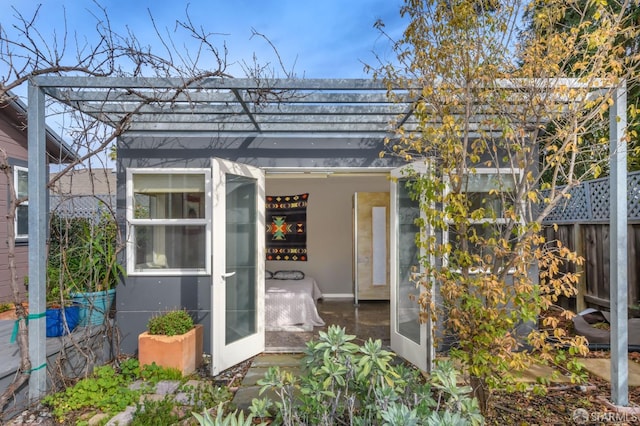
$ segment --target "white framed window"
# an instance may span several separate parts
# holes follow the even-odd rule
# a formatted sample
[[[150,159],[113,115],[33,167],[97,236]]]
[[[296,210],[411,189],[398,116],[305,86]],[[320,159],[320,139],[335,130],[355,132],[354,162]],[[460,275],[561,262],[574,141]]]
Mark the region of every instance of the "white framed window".
[[[505,217],[505,211],[516,203],[515,196],[516,182],[521,175],[521,171],[508,168],[482,168],[464,174],[462,187],[469,205],[469,211],[472,216],[468,222],[470,228],[466,235],[475,235],[484,240],[492,238],[503,234],[503,229],[513,220]],[[453,252],[459,245],[459,232],[452,220],[447,220],[448,228],[444,235],[444,242],[451,244]],[[491,247],[481,244],[475,244],[470,240],[468,250],[469,255],[492,256]],[[472,273],[482,273],[481,267],[471,268]],[[450,185],[446,184],[446,191],[450,191]],[[515,241],[516,235],[514,235],[511,241]]]
[[[27,241],[29,232],[28,221],[28,200],[19,204],[16,209],[14,227],[16,241]],[[28,169],[20,166],[13,166],[14,187],[16,192],[16,197],[19,199],[28,195]]]
[[[176,275],[203,275],[210,274],[211,262],[210,258],[211,246],[211,173],[209,169],[127,169],[127,221],[128,225],[127,248],[127,272],[131,275],[166,275],[170,273]]]

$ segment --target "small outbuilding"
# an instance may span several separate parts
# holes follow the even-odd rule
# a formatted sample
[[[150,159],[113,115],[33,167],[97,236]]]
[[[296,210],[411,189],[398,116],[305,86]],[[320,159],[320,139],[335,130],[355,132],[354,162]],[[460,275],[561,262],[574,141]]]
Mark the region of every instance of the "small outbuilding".
[[[45,94],[105,123],[117,130],[117,203],[119,223],[128,243],[122,259],[128,273],[116,290],[117,324],[122,333],[121,350],[134,354],[138,338],[151,315],[172,308],[187,308],[205,328],[204,351],[212,354],[212,375],[264,350],[265,321],[265,275],[271,271],[295,271],[314,278],[324,298],[391,298],[391,348],[425,370],[431,361],[432,346],[428,324],[418,322],[418,309],[408,296],[418,292],[408,273],[417,262],[414,220],[421,212],[403,185],[399,169],[407,164],[393,155],[381,156],[387,149],[385,141],[396,136],[390,122],[416,129],[412,100],[408,95],[389,100],[386,85],[370,80],[321,79],[265,80],[212,78],[186,83],[182,79],[37,77],[30,89],[30,114],[43,114]],[[267,215],[268,199],[286,207],[305,207],[303,216]],[[478,170],[478,192],[487,192],[493,168]],[[358,204],[366,209],[370,232],[358,231]],[[265,235],[291,235],[292,245],[277,245],[265,240]],[[357,267],[366,263],[368,275]]]

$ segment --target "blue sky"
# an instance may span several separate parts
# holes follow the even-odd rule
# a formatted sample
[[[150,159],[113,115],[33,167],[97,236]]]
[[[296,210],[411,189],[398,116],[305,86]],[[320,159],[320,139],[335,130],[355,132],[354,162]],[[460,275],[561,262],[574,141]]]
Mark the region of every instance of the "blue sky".
[[[363,63],[377,65],[373,50],[390,62],[393,58],[388,41],[372,26],[377,19],[384,21],[388,34],[398,37],[405,26],[398,15],[402,0],[323,0],[310,2],[303,0],[194,0],[190,1],[138,0],[105,0],[100,2],[106,9],[115,30],[123,35],[130,28],[141,42],[150,43],[156,38],[150,23],[149,10],[160,29],[173,33],[176,19],[184,20],[187,8],[194,24],[219,35],[214,37],[220,47],[225,41],[229,51],[230,72],[237,77],[243,76],[240,68],[236,64],[243,61],[251,63],[254,52],[260,63],[276,63],[276,58],[266,41],[260,38],[251,38],[252,28],[264,35],[275,45],[286,67],[293,70],[298,77],[315,78],[352,78],[369,77],[363,70]],[[99,12],[97,7],[91,0],[0,0],[0,6],[3,13],[0,21],[4,27],[13,22],[9,17],[9,7],[13,6],[27,16],[33,13],[37,4],[42,3],[41,15],[37,25],[45,36],[55,28],[60,35],[65,12],[68,30],[90,38],[95,35],[95,19],[90,14]]]

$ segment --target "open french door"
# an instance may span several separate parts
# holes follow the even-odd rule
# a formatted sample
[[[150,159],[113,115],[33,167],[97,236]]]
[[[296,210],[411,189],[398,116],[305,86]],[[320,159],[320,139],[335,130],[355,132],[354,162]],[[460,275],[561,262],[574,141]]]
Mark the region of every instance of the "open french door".
[[[265,344],[264,327],[264,271],[265,205],[264,172],[257,168],[213,157],[212,162],[212,197],[213,201],[212,218],[212,272],[211,329],[212,355],[211,374],[215,375],[228,368],[264,351]]]
[[[419,261],[423,254],[416,244],[416,235],[421,231],[415,221],[421,217],[421,211],[418,200],[412,198],[407,185],[409,178],[405,172],[406,166],[392,171],[392,178],[390,192],[391,203],[390,226],[390,279],[391,283],[390,290],[390,328],[391,348],[397,354],[424,371],[430,371],[434,355],[430,320],[421,323],[419,317],[420,312],[417,299],[425,289],[416,285],[412,277],[423,272],[423,269]],[[427,167],[424,163],[409,165],[413,170],[423,174],[427,172]]]

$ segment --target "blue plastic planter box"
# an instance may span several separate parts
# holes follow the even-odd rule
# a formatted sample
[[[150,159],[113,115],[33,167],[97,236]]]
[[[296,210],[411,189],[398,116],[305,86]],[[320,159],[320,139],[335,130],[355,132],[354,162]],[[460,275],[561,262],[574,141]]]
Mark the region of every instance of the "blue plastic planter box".
[[[46,310],[46,337],[59,337],[68,334],[68,332],[73,331],[78,324],[79,320],[79,306],[70,306],[63,308],[52,308]],[[65,326],[64,321],[66,319],[68,330]]]

